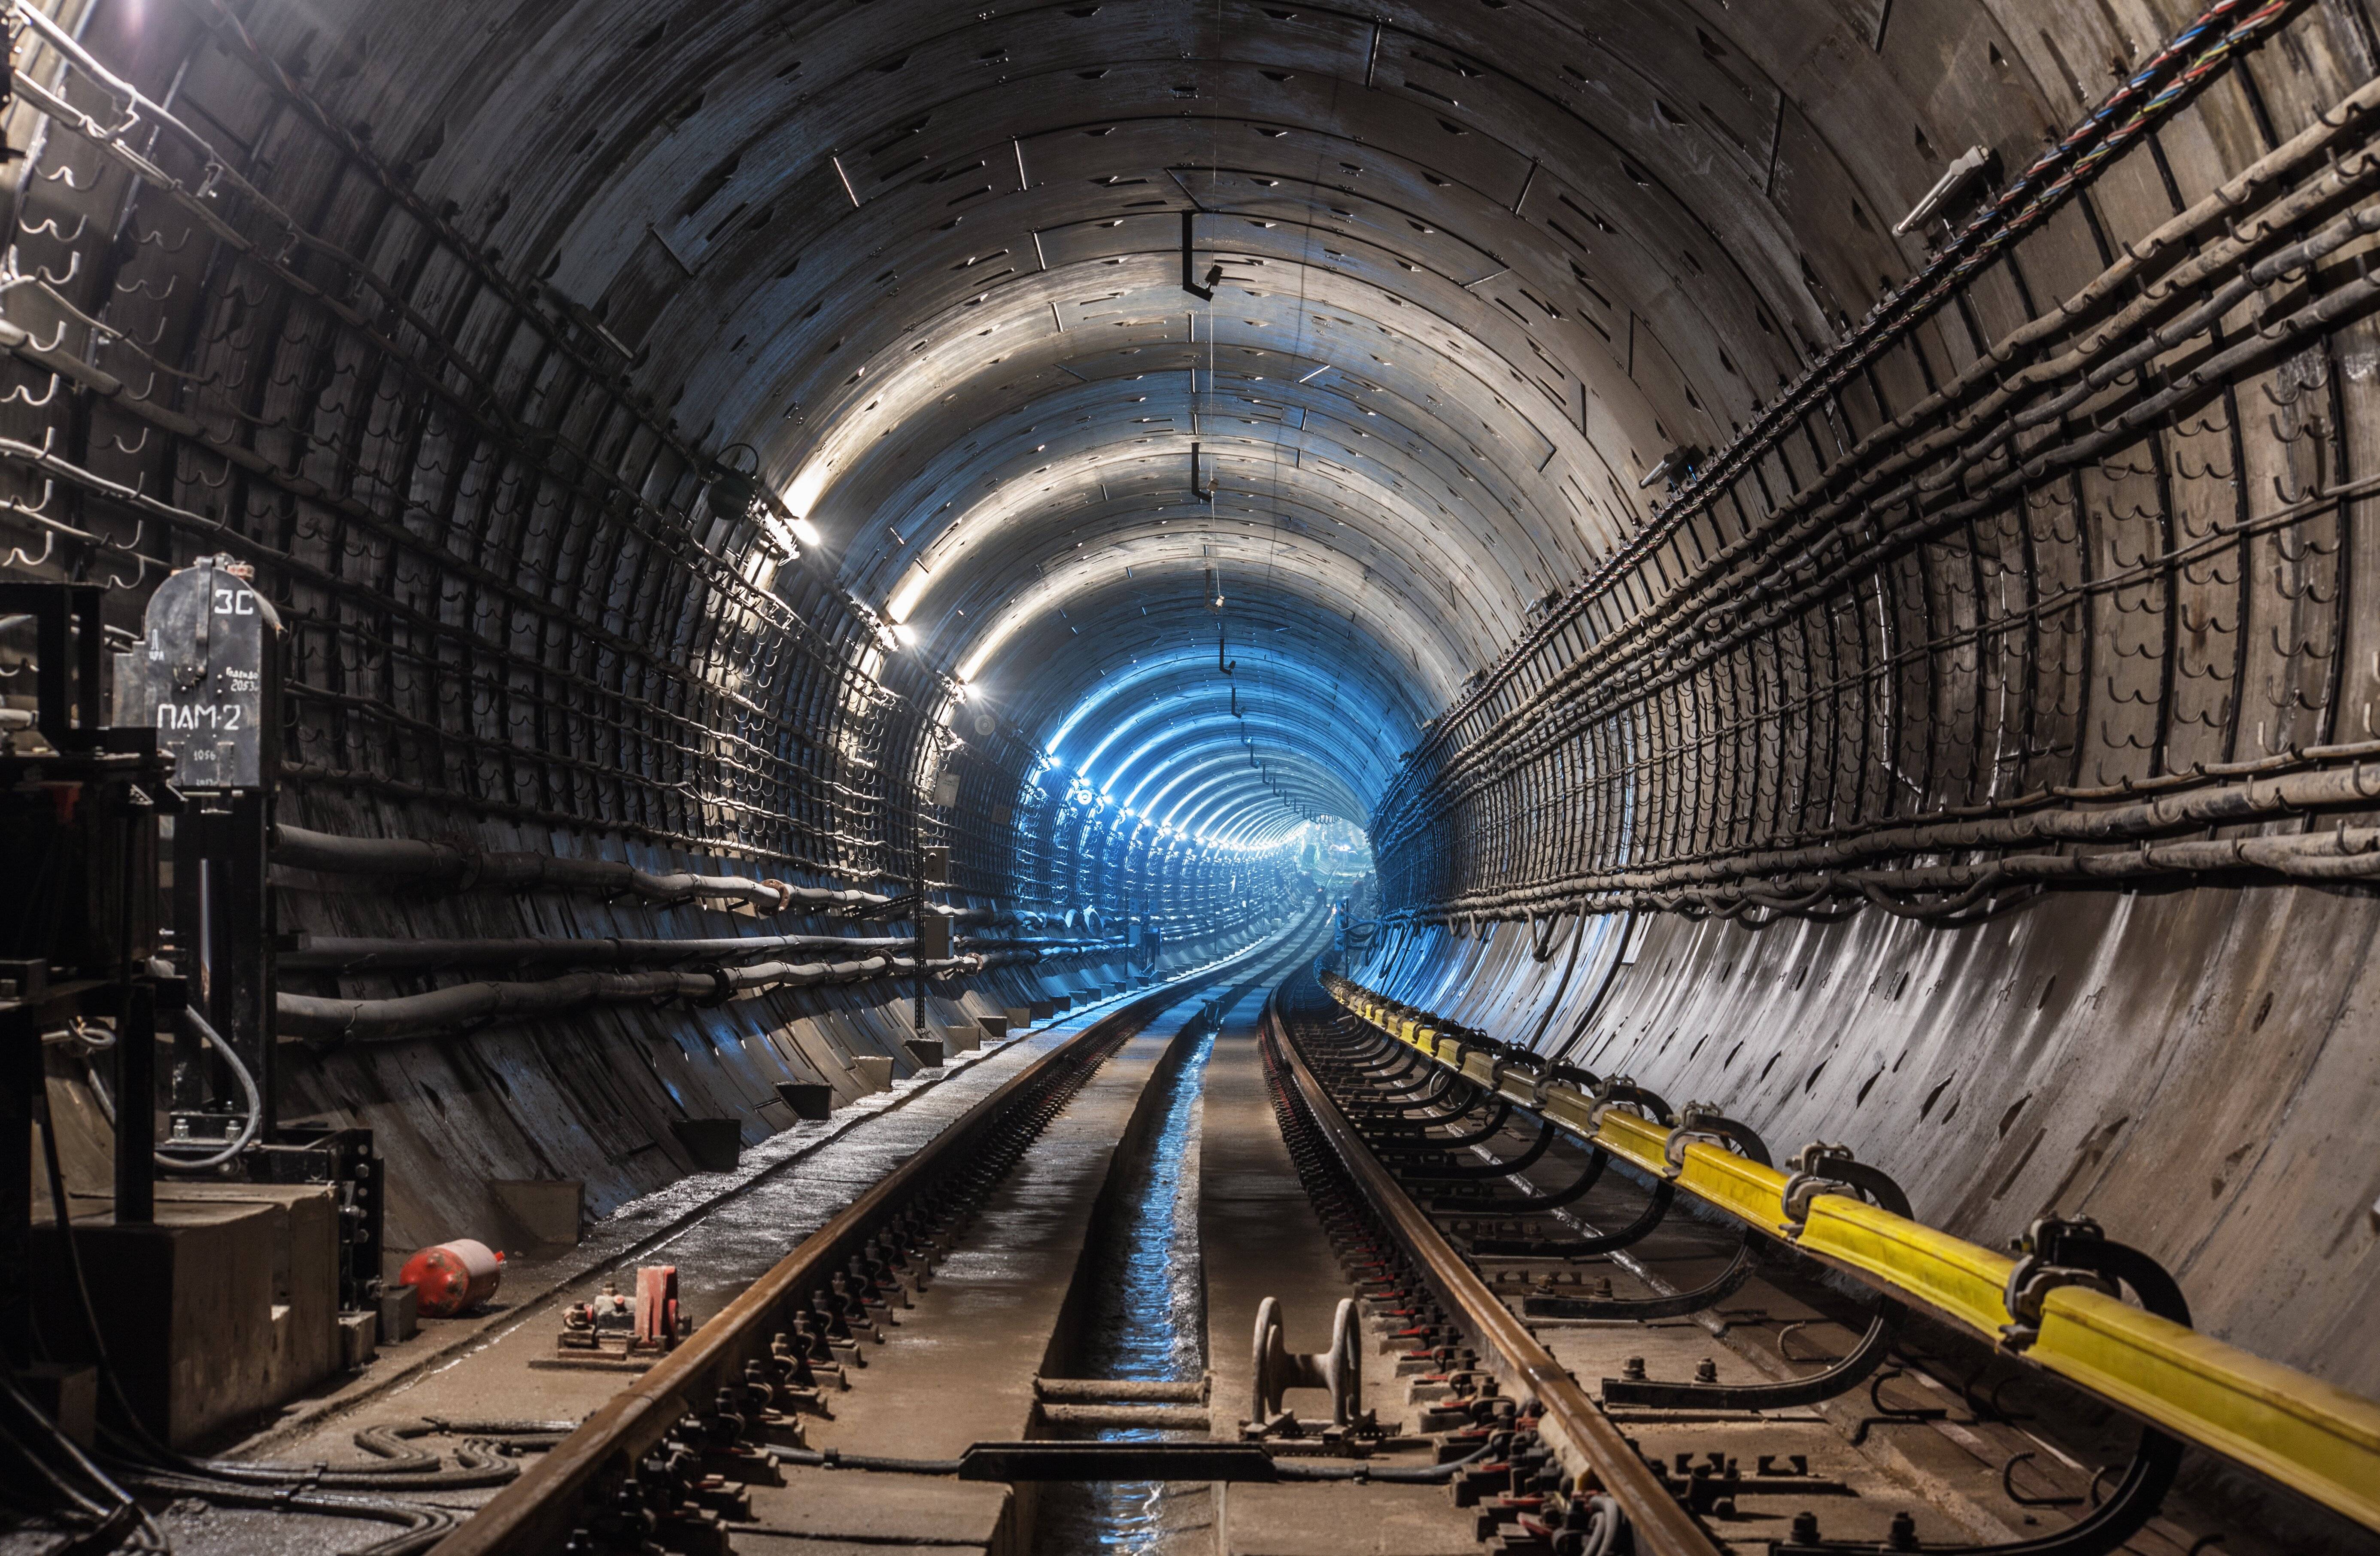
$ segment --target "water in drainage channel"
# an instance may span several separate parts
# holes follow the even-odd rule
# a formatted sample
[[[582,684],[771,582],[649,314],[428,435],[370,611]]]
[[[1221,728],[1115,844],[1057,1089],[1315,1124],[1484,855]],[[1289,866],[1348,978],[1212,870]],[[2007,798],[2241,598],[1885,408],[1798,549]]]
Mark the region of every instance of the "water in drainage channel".
[[[1127,1191],[1094,1234],[1070,1371],[1084,1378],[1125,1380],[1197,1380],[1206,1369],[1204,1275],[1198,1239],[1197,1168],[1203,1077],[1228,997],[1191,1017],[1158,1085],[1157,1119],[1114,1169]],[[1155,1553],[1210,1547],[1206,1488],[1151,1482],[1044,1485],[1035,1516],[1035,1550],[1059,1556],[1115,1552]],[[1204,1437],[1202,1432],[1112,1428],[1071,1429],[1061,1435],[1119,1441],[1153,1441]]]

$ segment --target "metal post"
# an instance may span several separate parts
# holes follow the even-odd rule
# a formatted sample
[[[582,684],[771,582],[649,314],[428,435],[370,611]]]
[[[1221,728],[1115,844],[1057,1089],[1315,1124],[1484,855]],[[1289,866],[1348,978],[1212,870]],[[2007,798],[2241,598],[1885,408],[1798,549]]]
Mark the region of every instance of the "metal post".
[[[154,1217],[154,1094],[156,990],[151,979],[137,977],[127,986],[116,1026],[114,1071],[115,1107],[114,1215],[116,1225],[149,1223]]]
[[[176,835],[176,961],[190,982],[190,1001],[241,1057],[257,1083],[263,1110],[259,1138],[276,1138],[278,1094],[273,968],[274,905],[268,882],[269,796],[254,791],[200,794],[177,821]],[[177,1041],[174,1104],[200,1139],[212,1139],[216,1128],[231,1129],[240,1094],[221,1058],[186,1040]]]
[[[204,557],[167,577],[150,599],[141,648],[125,658],[119,676],[119,705],[132,717],[157,729],[159,748],[175,758],[177,784],[194,801],[177,819],[175,836],[175,959],[188,982],[188,999],[252,1074],[260,1097],[259,1142],[278,1144],[274,896],[270,887],[268,849],[278,775],[279,684],[285,642],[271,602],[254,591],[251,570],[227,557]],[[246,1102],[223,1059],[177,1034],[172,1088],[174,1138],[213,1144],[234,1137]]]
[[[237,928],[237,938],[230,944],[219,937],[216,951],[228,962],[226,984],[236,1027],[217,1027],[237,1043],[258,1086],[261,1105],[259,1138],[269,1142],[279,1138],[279,1093],[275,977],[276,901],[270,885],[268,855],[273,803],[271,791],[260,788],[232,795],[225,835],[223,928]]]
[[[34,1112],[34,1088],[44,1085],[37,1019],[29,1009],[0,1011],[0,1355],[19,1365],[28,1359],[31,1323],[31,1212]]]
[[[928,972],[926,967],[927,869],[927,846],[924,840],[929,807],[921,803],[918,812],[915,855],[915,957],[917,968],[913,1000],[913,1040],[921,1046],[928,1039],[926,1006]]]

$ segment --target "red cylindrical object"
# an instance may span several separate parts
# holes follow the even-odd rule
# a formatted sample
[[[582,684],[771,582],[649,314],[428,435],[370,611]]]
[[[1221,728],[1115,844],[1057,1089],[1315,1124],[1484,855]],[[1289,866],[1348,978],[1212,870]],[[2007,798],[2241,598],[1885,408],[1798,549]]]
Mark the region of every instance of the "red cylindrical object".
[[[504,1270],[504,1255],[473,1239],[460,1239],[419,1249],[403,1266],[398,1282],[417,1288],[419,1312],[425,1317],[448,1318],[482,1306],[496,1294]]]

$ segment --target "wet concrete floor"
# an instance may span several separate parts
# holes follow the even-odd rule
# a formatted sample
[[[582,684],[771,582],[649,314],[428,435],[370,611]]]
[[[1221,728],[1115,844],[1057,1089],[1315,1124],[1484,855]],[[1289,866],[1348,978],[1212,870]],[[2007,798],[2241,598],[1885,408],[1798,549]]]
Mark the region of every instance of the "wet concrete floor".
[[[913,1458],[952,1458],[974,1442],[1055,1435],[1036,1412],[1036,1373],[1172,1376],[1214,1369],[1213,1434],[1235,1439],[1249,1407],[1248,1351],[1257,1303],[1281,1298],[1293,1349],[1323,1349],[1339,1299],[1353,1295],[1280,1138],[1255,1040],[1265,996],[1285,963],[1258,984],[1225,984],[1220,1027],[1207,1017],[1216,986],[1186,991],[1100,1066],[988,1199],[925,1290],[830,1403],[832,1418],[808,1422],[810,1445]],[[1438,1487],[1105,1487],[1039,1526],[1035,1489],[787,1466],[783,1486],[751,1488],[751,1520],[731,1533],[735,1550],[785,1556],[856,1552],[1147,1552],[1153,1556],[1319,1556],[1325,1552],[1435,1556],[1475,1550],[1470,1522]],[[1080,1013],[989,1054],[735,1190],[716,1196],[631,1263],[675,1262],[689,1309],[711,1314],[813,1230],[1022,1067],[1097,1017]],[[356,1461],[351,1434],[365,1425],[434,1417],[578,1420],[617,1391],[622,1375],[532,1368],[551,1354],[558,1304],[595,1295],[602,1276],[559,1282],[533,1313],[497,1322],[384,1388],[261,1438],[275,1460]],[[1131,1189],[1163,1193],[1169,1202],[1132,1236],[1093,1235],[1104,1188],[1128,1139]],[[191,1517],[177,1531],[177,1547],[200,1556],[261,1548],[241,1519]],[[1390,1420],[1411,1414],[1375,1332],[1366,1331],[1366,1401]],[[282,1550],[339,1550],[367,1542],[363,1528],[309,1522]],[[1083,1328],[1100,1302],[1150,1309],[1145,1332],[1126,1317]],[[461,1490],[435,1500],[464,1511],[493,1493]],[[1309,1416],[1328,1409],[1320,1393],[1290,1396]]]
[[[637,1264],[674,1263],[683,1302],[697,1319],[716,1311],[798,1243],[1013,1076],[1114,1008],[1111,1000],[961,1056],[946,1071],[929,1071],[857,1111],[773,1138],[736,1182],[684,1182],[632,1206],[591,1237],[584,1265],[634,1254],[608,1273],[602,1269],[501,1295],[515,1300],[492,1315],[426,1326],[413,1342],[383,1352],[377,1369],[333,1396],[295,1406],[285,1422],[243,1444],[238,1455],[298,1463],[365,1461],[351,1439],[363,1427],[434,1417],[577,1421],[605,1403],[626,1380],[619,1372],[552,1370],[529,1365],[552,1355],[562,1306],[595,1297],[610,1279],[631,1290]],[[175,1532],[176,1549],[188,1556],[237,1556],[253,1550],[341,1551],[379,1538],[387,1526],[309,1518],[286,1520],[269,1543],[255,1515],[192,1508]],[[417,1498],[468,1511],[495,1493],[486,1489]]]
[[[1327,1350],[1339,1301],[1354,1295],[1281,1139],[1256,1039],[1262,997],[1250,997],[1234,1008],[1206,1067],[1200,1223],[1207,1280],[1208,1333],[1218,1424],[1232,1428],[1251,1412],[1253,1326],[1264,1297],[1279,1298],[1289,1349],[1305,1352]],[[1229,1556],[1450,1556],[1478,1551],[1471,1516],[1455,1508],[1443,1487],[1376,1485],[1232,1486],[1222,1489],[1224,1536],[1214,1548]],[[1382,1354],[1376,1329],[1366,1329],[1364,1400],[1384,1424],[1411,1420],[1404,1382],[1393,1377],[1394,1358]],[[1303,1416],[1328,1412],[1323,1394],[1300,1390],[1284,1401]]]

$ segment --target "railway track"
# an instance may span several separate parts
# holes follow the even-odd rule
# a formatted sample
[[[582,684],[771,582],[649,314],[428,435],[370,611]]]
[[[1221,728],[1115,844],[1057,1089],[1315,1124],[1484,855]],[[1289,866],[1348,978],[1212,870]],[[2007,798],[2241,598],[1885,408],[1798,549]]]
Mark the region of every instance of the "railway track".
[[[1273,988],[1305,969],[1319,942],[1296,935],[1203,987],[1165,989],[1095,1025],[1026,1067],[739,1295],[435,1547],[439,1552],[771,1551],[858,1545],[1037,1552],[1084,1550],[1339,1549],[1353,1529],[1387,1530],[1402,1550],[1477,1550],[1476,1511],[1447,1489],[1506,1448],[1512,1427],[1405,1409],[1399,1316],[1364,1300],[1365,1281],[1338,1263],[1330,1237],[1340,1208],[1308,1197],[1268,1096],[1256,1021]],[[1204,1290],[1185,1305],[1212,1320],[1213,1351],[1162,1377],[1083,1375],[1124,1349],[1093,1343],[1102,1288],[1128,1273],[1127,1224],[1185,1155],[1219,1180],[1202,1187]],[[1126,1532],[1082,1488],[1138,1484]],[[1152,1250],[1159,1260],[1196,1258],[1196,1236]],[[1182,1137],[1203,1116],[1203,1154]]]
[[[1034,1327],[1013,1308],[1036,1306],[1055,1336],[1074,1323],[1075,1273],[1120,1155],[1148,1130],[1154,1088],[1188,1041],[1214,1029],[1215,1010],[1271,987],[1316,953],[1318,919],[1220,969],[1152,991],[1026,1065],[773,1266],[435,1547],[443,1556],[492,1551],[729,1551],[781,1530],[801,1537],[808,1514],[868,1481],[863,1496],[913,1501],[922,1482],[995,1488],[1009,1502],[927,1498],[930,1543],[1030,1550],[1033,1497],[1008,1497],[1007,1487],[1197,1471],[1197,1480],[1273,1479],[1271,1453],[1243,1444],[1216,1444],[1208,1465],[1182,1458],[1198,1441],[1062,1441],[1068,1432],[1207,1422],[1209,1379],[1122,1382],[1044,1377],[1060,1340],[1013,1344]],[[952,1418],[950,1357],[986,1334],[995,1357],[959,1365],[970,1404],[1000,1404],[1002,1356],[1024,1358],[1025,1407],[1009,1431],[941,1458],[921,1458],[905,1420]],[[1010,1309],[986,1319],[965,1303],[987,1289]],[[1037,1266],[1022,1283],[983,1275],[983,1266]],[[883,1517],[865,1514],[856,1536],[880,1535]],[[1074,1219],[1074,1243],[1044,1236]]]
[[[1856,1287],[1769,1235],[1689,1211],[1694,1197],[1511,1094],[1502,1067],[1476,1076],[1352,1013],[1310,970],[1315,938],[1293,933],[1242,961],[1139,998],[1028,1062],[720,1308],[436,1545],[439,1553],[792,1552],[865,1548],[1055,1552],[1125,1548],[1163,1553],[1498,1550],[1508,1556],[1698,1556],[1912,1550],[2082,1556],[2121,1550],[2258,1556],[2307,1547],[2236,1524],[2171,1490],[2181,1444],[1890,1295]],[[1087,1339],[1102,1294],[1135,1258],[1198,1262],[1205,1343],[1126,1377]],[[1134,1249],[1121,1225],[1199,1173],[1199,1234]],[[1888,1179],[1840,1160],[1826,1181],[1889,1212],[1907,1212]],[[1694,1138],[1758,1162],[1769,1147],[1742,1125],[1697,1115]],[[1603,1100],[1651,1123],[1673,1118],[1664,1099],[1606,1088]],[[2148,1268],[2118,1270],[2155,1307],[2168,1298]]]
[[[2180,1290],[2156,1264],[2085,1225],[2041,1224],[2022,1269],[2042,1283],[1999,1346],[1985,1343],[1900,1285],[1846,1281],[1844,1265],[1792,1246],[1817,1194],[1840,1196],[1875,1221],[1921,1232],[1891,1180],[1839,1147],[1810,1147],[1768,1217],[1723,1214],[1727,1161],[1769,1167],[1770,1147],[1749,1126],[1606,1077],[1548,1073],[1532,1057],[1394,1008],[1341,979],[1305,977],[1285,985],[1268,1017],[1267,1044],[1284,1123],[1311,1185],[1349,1207],[1349,1247],[1389,1302],[1415,1316],[1406,1364],[1486,1426],[1502,1420],[1526,1450],[1472,1468],[1457,1486],[1484,1508],[1479,1527],[1505,1552],[1595,1550],[1615,1517],[1641,1552],[1761,1551],[1779,1556],[1886,1550],[2087,1556],[2114,1551],[2375,1551],[2380,1537],[2309,1503],[2268,1498],[2263,1525],[2189,1493],[2237,1471],[2195,1455],[2147,1409],[2135,1420],[2026,1355],[2057,1284],[2131,1297],[2122,1311],[2178,1328],[2189,1319]],[[2362,1422],[2339,1416],[2337,1453],[2308,1453],[2275,1478],[2353,1512],[2355,1496],[2380,1489],[2354,1465]],[[2342,1406],[2321,1384],[2266,1379],[2309,1416]],[[1621,1154],[1603,1130],[1615,1112],[1651,1146]],[[1732,1210],[1756,1198],[1738,1182]]]

